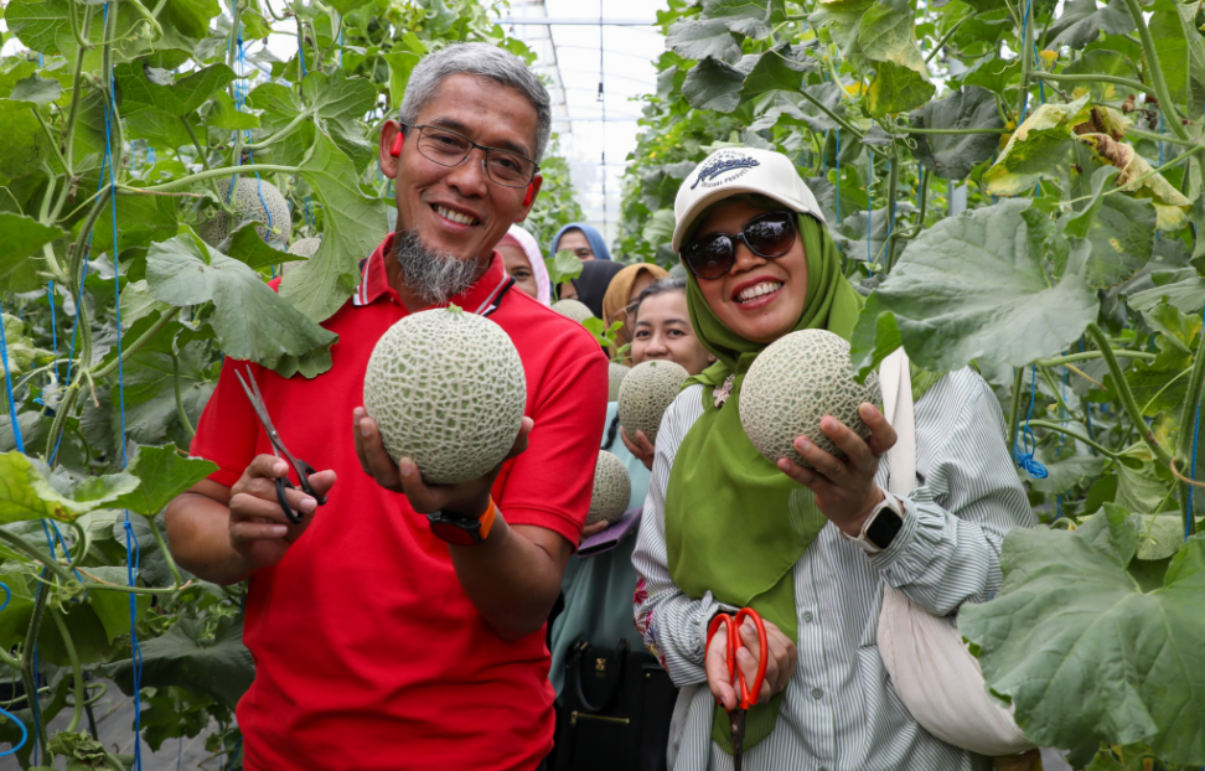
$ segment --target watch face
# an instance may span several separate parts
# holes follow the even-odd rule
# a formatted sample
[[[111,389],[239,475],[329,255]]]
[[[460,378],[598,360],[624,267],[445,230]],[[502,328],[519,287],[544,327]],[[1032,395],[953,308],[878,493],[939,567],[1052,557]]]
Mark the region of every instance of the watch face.
[[[473,545],[482,541],[479,533],[480,525],[479,520],[454,520],[445,517],[438,513],[429,515],[429,529],[438,537],[447,542],[458,545]]]
[[[886,549],[891,543],[896,535],[902,527],[903,521],[899,514],[892,508],[884,506],[878,513],[865,532],[868,540],[880,549]]]

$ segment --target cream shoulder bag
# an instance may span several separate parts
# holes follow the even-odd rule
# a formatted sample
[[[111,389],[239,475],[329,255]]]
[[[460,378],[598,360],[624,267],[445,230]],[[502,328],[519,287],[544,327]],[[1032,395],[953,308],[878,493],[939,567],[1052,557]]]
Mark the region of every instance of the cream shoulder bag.
[[[885,584],[876,640],[882,660],[904,705],[923,728],[945,742],[983,755],[1000,756],[1023,752],[1037,746],[1020,732],[1010,710],[988,693],[977,659],[969,652],[952,618],[937,618],[909,600],[903,593]],[[916,477],[916,436],[908,359],[900,347],[880,364],[880,382],[884,403],[884,415],[897,432],[898,442],[887,454],[890,492],[902,498],[912,491]]]

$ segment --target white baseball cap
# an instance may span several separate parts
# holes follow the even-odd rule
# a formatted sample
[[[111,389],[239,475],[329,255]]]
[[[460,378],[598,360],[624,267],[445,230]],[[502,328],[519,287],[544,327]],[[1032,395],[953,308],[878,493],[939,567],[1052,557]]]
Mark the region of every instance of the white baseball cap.
[[[716,150],[694,168],[680,186],[675,201],[675,225],[672,238],[672,249],[680,253],[683,241],[698,217],[713,203],[736,194],[749,193],[766,196],[797,212],[808,214],[824,224],[824,218],[816,198],[800,176],[792,162],[783,154],[768,150],[738,146]]]

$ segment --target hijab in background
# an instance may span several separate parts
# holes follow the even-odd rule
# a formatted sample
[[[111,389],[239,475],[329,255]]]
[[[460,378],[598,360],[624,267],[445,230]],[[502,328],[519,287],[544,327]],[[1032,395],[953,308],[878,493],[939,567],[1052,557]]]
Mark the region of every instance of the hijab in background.
[[[612,259],[602,234],[592,226],[584,223],[571,223],[560,229],[552,239],[549,255],[554,256],[561,238],[567,231],[575,229],[582,232],[590,246],[596,260],[608,261]]]
[[[623,270],[624,266],[611,261],[596,260],[582,261],[582,271],[577,278],[570,279],[578,294],[578,300],[586,305],[596,317],[601,319],[603,315],[603,300],[611,281],[619,272]]]
[[[510,240],[520,247],[527,257],[533,274],[536,280],[538,293],[537,298],[541,303],[547,306],[551,304],[551,287],[549,275],[536,239],[524,228],[516,224],[512,224],[501,241]]]
[[[810,490],[791,479],[753,447],[739,422],[739,403],[744,375],[756,357],[768,344],[745,340],[723,324],[705,300],[692,273],[686,278],[689,316],[703,346],[717,358],[717,362],[687,382],[703,384],[703,412],[684,437],[671,468],[666,494],[666,531],[668,566],[673,581],[689,596],[699,598],[710,590],[718,601],[737,607],[751,606],[797,643],[798,634],[792,569],[826,522]],[[807,291],[804,308],[793,329],[824,328],[849,340],[863,301],[841,272],[840,256],[826,227],[811,216],[799,214],[799,232],[807,261]],[[768,703],[755,705],[748,713],[746,750],[772,732],[783,696],[781,692]],[[711,737],[731,753],[731,738],[726,713],[717,708]],[[714,390],[732,377],[731,393],[720,406],[715,405]]]
[[[612,280],[604,296],[602,304],[602,318],[606,326],[610,327],[617,320],[624,322],[624,326],[618,331],[615,345],[619,348],[631,342],[631,338],[625,311],[629,303],[634,299],[631,295],[634,284],[643,275],[649,276],[653,282],[668,277],[669,273],[662,267],[649,263],[637,263],[623,268]]]

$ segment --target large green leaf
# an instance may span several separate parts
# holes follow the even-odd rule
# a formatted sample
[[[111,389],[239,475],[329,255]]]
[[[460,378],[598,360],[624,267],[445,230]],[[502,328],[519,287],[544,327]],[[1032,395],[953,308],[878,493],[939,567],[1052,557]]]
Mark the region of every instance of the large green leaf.
[[[733,31],[755,39],[765,37],[771,33],[772,25],[783,17],[783,0],[758,1],[752,0],[702,0],[703,14],[706,18],[722,21]]]
[[[1098,314],[1098,298],[1073,269],[1060,276],[1047,277],[1047,251],[1023,215],[1030,202],[1005,200],[940,222],[909,243],[892,272],[869,298],[853,335],[853,360],[863,368],[877,363],[886,340],[875,344],[880,324],[892,319],[911,358],[921,367],[938,371],[958,368],[977,358],[1021,366],[1038,357],[1057,354],[1074,341]]]
[[[843,53],[848,53],[858,37],[859,24],[864,14],[875,5],[874,0],[822,0],[816,4],[816,8],[808,17],[807,21],[813,28],[828,35]]]
[[[914,27],[916,21],[914,9],[907,3],[875,3],[860,18],[858,32],[858,46],[866,57],[877,62],[889,62],[918,73],[926,72],[923,56],[915,36]]]
[[[1205,103],[1205,39],[1194,23],[1198,5],[1192,2],[1159,2],[1151,15],[1149,25],[1151,35],[1158,42],[1157,51],[1165,79],[1174,101],[1187,109],[1186,117],[1200,116],[1202,107]]]
[[[913,69],[890,62],[879,62],[876,66],[876,74],[867,91],[866,104],[869,113],[875,117],[881,117],[891,114],[911,110],[927,102],[935,92],[936,87],[919,72]]]
[[[12,213],[0,212],[0,244],[4,245],[0,252],[0,284],[8,291],[23,292],[44,286],[44,279],[37,275],[38,268],[43,268],[41,257],[37,257],[43,246],[64,235],[65,231],[57,227],[45,225],[30,217]]]
[[[0,454],[0,523],[5,523],[46,518],[67,522],[73,521],[83,514],[98,508],[108,508],[120,496],[134,490],[139,484],[138,478],[126,473],[93,476],[82,482],[67,483],[60,480],[57,484],[51,480],[46,464],[14,450]]]
[[[725,113],[735,110],[741,101],[740,94],[746,73],[737,67],[707,55],[688,72],[682,88],[682,93],[693,107]]]
[[[330,367],[329,347],[334,341],[334,335],[307,318],[269,288],[257,273],[242,263],[210,248],[190,233],[152,244],[147,255],[147,280],[154,298],[175,306],[192,306],[212,302],[215,311],[208,321],[226,354],[235,358],[252,360],[288,376],[299,372],[311,378]],[[324,245],[330,240],[329,230]]]
[[[1037,744],[1072,748],[1082,760],[1094,754],[1098,743],[1123,744],[1147,741],[1159,755],[1174,764],[1205,764],[1205,731],[1201,731],[1201,717],[1205,712],[1205,670],[1201,657],[1201,641],[1205,639],[1205,616],[1199,609],[1205,590],[1205,534],[1192,537],[1173,558],[1161,588],[1144,593],[1126,570],[1139,545],[1143,523],[1113,506],[1072,532],[1041,529],[1015,529],[1006,537],[1001,557],[1005,585],[992,602],[964,607],[959,615],[959,628],[980,650],[980,662],[990,687],[1012,699],[1018,724]]]
[[[154,517],[176,496],[217,469],[217,465],[203,458],[185,457],[173,444],[161,447],[140,446],[126,469],[142,482],[137,489],[118,498],[114,503],[114,507],[125,508],[144,516]]]
[[[121,92],[123,117],[127,117],[138,108],[134,105],[151,105],[175,117],[186,116],[200,107],[216,92],[223,88],[235,78],[235,74],[226,64],[216,64],[176,77],[170,73],[159,73],[153,81],[150,76],[152,68],[138,62],[132,62],[116,66],[114,74]]]
[[[741,56],[741,48],[726,23],[721,20],[680,19],[671,26],[666,41],[667,47],[686,59],[700,60],[710,56],[717,60],[730,63],[735,62]]]
[[[1089,98],[1085,96],[1070,103],[1049,102],[1038,107],[1013,133],[1001,155],[982,177],[992,195],[1010,196],[1033,190],[1036,184],[1045,179],[1062,179],[1067,173],[1067,157],[1073,143],[1069,122],[1083,110]]]
[[[158,637],[141,643],[142,665],[141,685],[145,687],[177,686],[212,695],[233,709],[254,678],[254,665],[250,653],[241,642],[241,623],[224,623],[213,640],[204,639],[198,622],[185,618]],[[127,659],[105,668],[126,694],[132,693],[131,663]]]
[[[992,157],[997,151],[1000,135],[991,130],[1002,129],[1004,125],[996,105],[996,95],[989,90],[975,86],[967,86],[944,98],[930,102],[911,114],[913,125],[919,128],[942,129],[986,129],[984,134],[948,135],[916,134],[915,158],[937,175],[949,179],[964,179],[974,166]]]
[[[775,47],[761,54],[745,79],[742,88],[742,97],[748,99],[767,91],[782,90],[790,92],[797,92],[802,88],[803,73],[812,70],[814,66],[805,56],[802,47],[783,44]]]
[[[8,99],[0,99],[0,135],[5,139],[0,145],[0,185],[6,184],[11,180],[39,171],[48,150],[47,140],[34,113],[35,107],[32,103]]]
[[[1048,30],[1049,42],[1045,44],[1045,48],[1056,49],[1064,45],[1079,49],[1098,38],[1102,30],[1109,34],[1124,35],[1135,29],[1135,23],[1125,7],[1124,0],[1111,0],[1106,6],[1098,6],[1097,0],[1069,0],[1058,19],[1053,22]]]
[[[300,174],[311,187],[321,209],[324,224],[322,243],[315,255],[288,272],[280,287],[281,296],[287,299],[310,319],[321,321],[333,314],[351,294],[359,278],[358,262],[370,254],[387,232],[386,207],[383,201],[365,196],[357,186],[358,173],[350,161],[326,135],[318,131],[312,152],[300,169]]]

